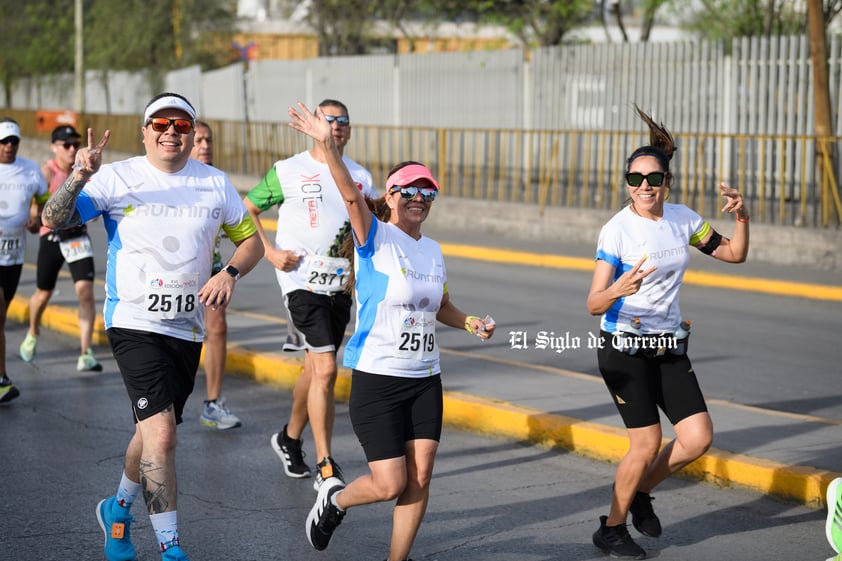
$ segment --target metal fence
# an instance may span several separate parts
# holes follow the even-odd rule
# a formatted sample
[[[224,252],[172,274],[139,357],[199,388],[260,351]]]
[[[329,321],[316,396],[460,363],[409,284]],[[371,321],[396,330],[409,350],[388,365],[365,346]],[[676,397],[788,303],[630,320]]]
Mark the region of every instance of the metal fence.
[[[481,200],[533,204],[540,209],[549,206],[589,209],[619,209],[627,195],[622,176],[627,156],[647,139],[641,131],[458,129],[414,127],[387,127],[356,125],[345,153],[371,170],[377,185],[384,185],[387,173],[395,164],[408,159],[423,161],[433,169],[447,195]],[[822,188],[818,171],[831,162],[815,162],[816,137],[801,135],[675,134],[678,148],[671,165],[675,180],[669,201],[687,204],[707,218],[720,218],[719,181],[723,181],[745,193],[754,221],[780,225],[838,227],[842,210],[834,177],[839,177],[838,169],[826,168],[834,188]],[[275,162],[310,147],[309,139],[284,124],[209,120],[215,132],[215,164],[235,175],[263,176]],[[83,125],[92,127],[97,135],[107,128],[113,132],[109,148],[119,152],[142,153],[139,116],[86,115]],[[23,135],[47,137],[26,124],[34,120],[32,112],[16,112],[10,114],[22,123]],[[826,138],[830,144],[839,144],[841,137]]]
[[[301,61],[260,61],[204,72],[195,66],[167,74],[164,89],[183,92],[198,104],[200,115],[215,127],[219,165],[233,174],[262,175],[275,161],[308,147],[308,142],[285,125],[287,106],[300,100],[311,106],[327,96],[347,102],[355,128],[346,153],[368,167],[380,184],[391,165],[406,159],[422,160],[434,167],[451,194],[479,199],[584,208],[616,209],[626,196],[621,181],[625,156],[644,141],[644,127],[631,108],[635,102],[676,133],[679,149],[673,165],[677,181],[670,200],[686,202],[710,218],[718,212],[717,184],[721,179],[746,192],[755,220],[785,225],[839,227],[841,213],[837,178],[842,176],[839,137],[815,138],[811,63],[808,37],[737,38],[730,42],[639,43],[551,47],[535,50],[527,61],[519,51],[330,57]],[[81,116],[82,124],[114,131],[112,146],[131,153],[141,152],[139,127],[147,82],[135,75],[116,73],[88,77],[88,114]],[[67,108],[72,91],[68,82],[55,78],[18,84],[12,98],[25,129],[34,109]],[[842,131],[842,37],[835,35],[828,39],[828,61],[834,131]],[[824,160],[816,160],[818,141],[826,144]]]

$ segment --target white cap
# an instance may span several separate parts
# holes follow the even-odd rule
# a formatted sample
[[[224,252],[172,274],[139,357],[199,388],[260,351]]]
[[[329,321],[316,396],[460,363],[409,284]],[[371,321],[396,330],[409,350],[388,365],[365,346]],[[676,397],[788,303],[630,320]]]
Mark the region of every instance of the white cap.
[[[145,110],[143,121],[145,125],[148,120],[154,115],[160,111],[166,109],[177,109],[183,111],[188,114],[191,120],[195,120],[196,114],[195,110],[190,103],[181,97],[170,95],[165,95],[151,103]]]
[[[20,129],[17,123],[10,122],[0,122],[0,140],[13,136],[20,139]]]

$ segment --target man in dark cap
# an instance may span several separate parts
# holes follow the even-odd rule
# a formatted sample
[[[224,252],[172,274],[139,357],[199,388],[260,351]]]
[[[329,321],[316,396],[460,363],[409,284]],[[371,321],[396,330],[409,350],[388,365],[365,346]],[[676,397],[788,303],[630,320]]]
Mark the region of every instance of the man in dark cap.
[[[76,366],[78,371],[102,371],[102,366],[95,358],[91,347],[94,324],[96,318],[93,283],[95,272],[92,245],[85,224],[65,230],[52,230],[43,226],[40,229],[40,241],[37,261],[36,290],[30,299],[29,329],[19,349],[21,359],[28,363],[33,360],[40,331],[40,322],[54,290],[60,270],[66,261],[69,266],[79,304],[80,353]],[[51,147],[54,157],[46,162],[41,169],[49,185],[49,194],[54,193],[64,182],[72,171],[76,153],[80,145],[80,135],[73,126],[62,125],[53,130]]]

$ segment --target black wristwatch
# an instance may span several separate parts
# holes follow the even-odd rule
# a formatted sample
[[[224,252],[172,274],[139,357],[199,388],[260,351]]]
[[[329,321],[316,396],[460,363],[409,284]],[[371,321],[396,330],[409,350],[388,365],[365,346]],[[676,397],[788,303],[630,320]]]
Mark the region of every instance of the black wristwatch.
[[[236,280],[240,280],[240,274],[237,268],[229,264],[222,268],[222,271],[224,271]]]

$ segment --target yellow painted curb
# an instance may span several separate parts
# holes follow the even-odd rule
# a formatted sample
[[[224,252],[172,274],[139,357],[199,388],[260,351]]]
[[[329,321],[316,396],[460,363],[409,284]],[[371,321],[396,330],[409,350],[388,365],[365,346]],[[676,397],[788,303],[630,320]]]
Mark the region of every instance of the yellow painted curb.
[[[522,407],[500,400],[494,400],[457,392],[444,392],[444,421],[448,426],[485,435],[513,439],[551,448],[565,449],[590,458],[615,463],[619,462],[628,451],[628,439],[623,429]],[[711,449],[702,457],[679,472],[682,476],[726,487],[740,487],[771,496],[800,502],[811,508],[825,508],[825,492],[830,482],[842,474],[803,466],[792,466],[767,460]],[[236,345],[230,345],[225,370],[262,384],[292,389],[303,370],[303,360],[272,353],[258,353]],[[68,335],[79,336],[75,310],[59,306],[49,306],[44,314],[42,325]],[[349,369],[339,368],[335,393],[337,401],[347,402],[350,394],[351,376]],[[28,300],[16,296],[10,306],[7,318],[23,323],[28,322]],[[102,318],[98,316],[94,337],[99,344],[107,344]]]
[[[783,296],[798,297],[817,300],[842,302],[842,287],[827,285],[793,282],[688,270],[683,279],[687,284]],[[527,252],[448,243],[440,243],[444,256],[498,263],[534,266],[548,268],[583,271],[593,271],[594,265],[593,259]],[[265,229],[275,231],[278,221],[267,219],[260,219]]]
[[[79,337],[78,317],[75,309],[57,306],[49,306],[42,317],[41,327],[75,337]],[[7,318],[27,325],[29,321],[29,299],[16,295],[10,303],[7,313]],[[95,321],[92,337],[92,343],[107,346],[108,342],[102,317],[98,315]]]
[[[615,463],[619,462],[628,451],[628,438],[622,429],[521,407],[504,401],[491,400],[456,392],[447,392],[445,396],[445,423],[463,430],[489,435],[516,439],[547,447],[565,449],[590,458]],[[825,492],[830,482],[842,474],[803,466],[794,466],[719,450],[712,448],[701,458],[681,470],[682,476],[726,487],[738,487],[784,499],[798,501],[811,508],[825,508]]]

